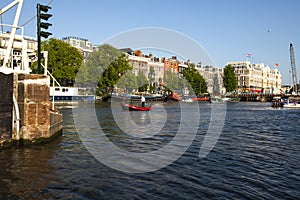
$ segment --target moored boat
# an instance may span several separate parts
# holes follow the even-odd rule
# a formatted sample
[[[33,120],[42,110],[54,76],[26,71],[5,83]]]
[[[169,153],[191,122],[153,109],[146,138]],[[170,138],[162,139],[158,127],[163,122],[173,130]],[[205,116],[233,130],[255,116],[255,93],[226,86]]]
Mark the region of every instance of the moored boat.
[[[284,104],[285,102],[286,104],[287,100],[284,100],[280,97],[274,97],[272,101],[272,104],[271,104],[273,108],[282,108]]]
[[[300,98],[295,98],[290,97],[287,101],[283,103],[283,108],[298,108],[299,110],[300,106]]]
[[[206,96],[202,96],[204,97],[196,97],[190,98],[194,101],[206,102],[210,101],[210,97]]]
[[[56,101],[70,102],[75,101],[93,101],[95,100],[95,96],[93,95],[89,95],[84,92],[85,90],[84,88],[70,87],[50,87],[50,100],[52,101],[54,97],[55,102]]]
[[[229,97],[231,98],[227,101],[230,102],[240,102],[240,97]]]
[[[218,103],[222,102],[222,98],[218,96],[211,96],[210,98],[210,102],[213,103]]]
[[[184,99],[183,97],[182,102],[186,102],[190,103],[193,102],[193,99],[188,96],[184,96]]]

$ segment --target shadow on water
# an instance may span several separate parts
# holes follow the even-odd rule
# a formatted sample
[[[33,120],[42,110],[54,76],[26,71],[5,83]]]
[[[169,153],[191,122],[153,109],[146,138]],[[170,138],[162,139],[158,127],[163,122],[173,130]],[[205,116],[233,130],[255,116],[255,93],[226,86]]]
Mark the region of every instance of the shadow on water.
[[[61,139],[57,139],[50,144],[38,145],[33,146],[29,147],[25,147],[5,149],[0,152],[0,197],[4,199],[46,199],[53,198],[49,192],[47,191],[47,187],[49,183],[54,176],[54,168],[49,162],[55,155],[55,151],[58,150]]]

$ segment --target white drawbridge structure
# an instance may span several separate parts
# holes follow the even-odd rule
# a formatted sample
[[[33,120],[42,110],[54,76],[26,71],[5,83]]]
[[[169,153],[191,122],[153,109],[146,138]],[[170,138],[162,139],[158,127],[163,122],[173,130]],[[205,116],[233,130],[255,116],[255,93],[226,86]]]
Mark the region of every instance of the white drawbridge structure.
[[[12,73],[23,73],[28,74],[32,71],[29,67],[29,57],[35,57],[34,49],[28,49],[28,43],[30,40],[24,38],[24,28],[18,25],[21,12],[23,4],[23,0],[15,0],[0,10],[0,14],[1,16],[14,7],[17,6],[17,7],[13,23],[12,25],[4,24],[0,24],[2,28],[0,34],[0,72],[7,74]],[[3,27],[5,27],[5,32],[3,31]],[[34,39],[31,40],[35,43]],[[17,31],[20,32],[17,35]]]

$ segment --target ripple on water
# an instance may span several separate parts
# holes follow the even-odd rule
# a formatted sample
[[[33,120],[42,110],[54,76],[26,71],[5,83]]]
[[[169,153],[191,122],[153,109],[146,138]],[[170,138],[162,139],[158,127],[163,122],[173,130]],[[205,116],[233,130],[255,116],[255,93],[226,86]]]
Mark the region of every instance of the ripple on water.
[[[212,104],[200,104],[200,123],[197,136],[192,144],[182,157],[170,165],[155,172],[136,174],[129,174],[114,170],[104,165],[93,157],[86,149],[82,143],[73,122],[72,109],[61,109],[64,116],[64,131],[61,139],[45,146],[41,145],[28,148],[12,149],[0,151],[0,198],[10,197],[12,199],[127,199],[299,199],[300,195],[300,154],[299,150],[300,140],[300,110],[272,109],[269,104],[259,103],[228,103],[227,107],[225,124],[221,135],[213,149],[206,157],[199,159],[198,154],[209,125]],[[178,128],[178,108],[176,104],[167,104],[165,107],[170,118],[163,131],[149,138],[136,138],[120,132],[110,113],[110,104],[102,103],[95,106],[100,119],[102,127],[111,140],[129,151],[141,152],[153,150],[165,145],[172,140]],[[95,127],[86,127],[86,131],[96,131]],[[115,157],[116,163],[119,158]]]

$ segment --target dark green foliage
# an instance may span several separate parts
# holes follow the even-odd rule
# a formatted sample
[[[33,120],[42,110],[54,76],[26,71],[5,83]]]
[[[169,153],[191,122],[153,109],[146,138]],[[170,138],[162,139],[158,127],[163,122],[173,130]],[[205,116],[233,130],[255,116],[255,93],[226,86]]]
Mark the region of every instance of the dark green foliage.
[[[235,76],[234,68],[230,65],[226,65],[228,66],[225,66],[224,70],[223,81],[224,86],[226,90],[226,92],[232,92],[232,91],[236,90],[237,86],[237,80]]]
[[[149,78],[148,76],[149,80],[149,86],[150,84],[149,89],[150,93],[154,93],[153,92],[155,88],[152,84],[155,79],[154,77],[155,71],[153,66],[150,66],[149,75],[148,74]]]
[[[106,95],[112,92],[114,87],[125,73],[132,68],[129,63],[127,56],[117,49],[107,44],[103,44],[98,47],[96,51],[92,52],[88,57],[86,62],[81,68],[77,78],[76,79],[76,83],[82,86],[91,88],[96,90],[97,95]]]
[[[79,50],[60,40],[54,39],[56,38],[52,38],[43,42],[42,43],[42,51],[48,51],[48,70],[57,80],[59,82],[63,85],[72,86],[75,80],[76,75],[83,61],[83,57]],[[33,73],[34,71],[35,73],[37,64],[33,64]],[[43,60],[42,63],[44,62]]]
[[[105,95],[106,93],[110,93],[112,92],[115,85],[117,84],[121,77],[127,70],[131,70],[131,66],[130,66],[126,56],[123,54],[122,54],[112,62],[104,71],[100,79],[98,86],[100,90],[105,91]]]
[[[188,67],[188,68],[183,69],[183,75],[186,80],[189,84],[188,83],[187,87],[190,91],[193,90],[196,96],[199,96],[204,93],[207,93],[207,84],[205,80],[202,75],[198,72],[193,64],[189,64]]]
[[[142,71],[139,71],[137,78],[138,87],[138,91],[140,92],[144,92],[147,91],[148,86],[149,82],[148,82],[146,77]]]
[[[123,74],[119,81],[118,81],[116,85],[117,85],[118,88],[122,88],[126,93],[131,93],[133,89],[136,89],[138,87],[137,78],[133,72],[132,71],[128,71],[124,74]]]
[[[164,80],[165,84],[164,85],[165,89],[167,92],[171,92],[182,93],[185,86],[186,85],[183,79],[177,74],[173,73],[168,69],[167,71],[166,69],[164,76]]]

